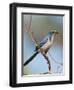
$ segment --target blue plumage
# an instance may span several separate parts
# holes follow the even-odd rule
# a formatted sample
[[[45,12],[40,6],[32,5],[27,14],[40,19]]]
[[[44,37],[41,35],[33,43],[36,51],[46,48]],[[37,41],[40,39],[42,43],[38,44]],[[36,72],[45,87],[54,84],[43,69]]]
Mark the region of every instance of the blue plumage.
[[[40,41],[40,47],[42,47],[46,42],[47,44],[48,38],[51,42],[52,34],[53,36],[54,32],[48,32],[44,38],[42,38],[44,39]],[[37,46],[35,50],[35,51],[38,50]]]
[[[48,32],[47,34],[40,43],[40,46],[43,46],[47,41],[49,37],[50,41],[52,36],[54,33],[54,32]]]

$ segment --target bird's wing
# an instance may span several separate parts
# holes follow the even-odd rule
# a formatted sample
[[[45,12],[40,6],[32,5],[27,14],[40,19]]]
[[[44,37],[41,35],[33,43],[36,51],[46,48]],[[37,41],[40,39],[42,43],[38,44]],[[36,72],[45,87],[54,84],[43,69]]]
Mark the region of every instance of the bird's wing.
[[[44,38],[40,43],[40,47],[42,47],[48,40],[48,38]]]
[[[48,38],[45,38],[39,43],[40,47],[42,47],[48,40]],[[37,51],[39,48],[37,46],[34,51]]]
[[[41,40],[39,44],[41,48],[46,42],[47,42],[50,37],[51,39],[51,35],[47,34],[43,39],[44,40]],[[40,48],[36,47],[35,51],[36,51]]]

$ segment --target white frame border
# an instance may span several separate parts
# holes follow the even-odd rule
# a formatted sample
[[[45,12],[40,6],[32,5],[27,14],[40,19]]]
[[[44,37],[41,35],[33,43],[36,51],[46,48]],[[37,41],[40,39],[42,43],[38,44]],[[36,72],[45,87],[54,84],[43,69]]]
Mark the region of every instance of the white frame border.
[[[69,10],[64,10],[60,9],[62,10],[58,9],[44,9],[40,8],[42,9],[38,8],[30,8],[24,7],[26,8],[18,7],[17,10],[17,15],[16,13],[17,17],[17,56],[16,54],[17,58],[17,68],[16,69],[17,73],[16,71],[17,79],[17,83],[25,83],[40,82],[47,82],[51,81],[49,82],[54,81],[62,81],[69,80],[69,71],[70,73],[69,68]],[[63,50],[64,48],[63,53],[63,54],[65,62],[64,69],[65,67],[65,75],[63,76],[49,76],[51,77],[47,76],[43,76],[37,77],[36,76],[30,77],[25,77],[21,76],[21,66],[22,68],[21,64],[22,66],[21,62],[22,64],[21,58],[22,54],[21,56],[21,13],[39,13],[43,14],[41,13],[45,14],[49,13],[47,14],[64,14],[65,15],[64,18],[64,22],[63,26],[64,24],[63,33],[63,39],[64,37],[63,41],[64,39],[63,44],[64,42],[63,47],[64,45]]]

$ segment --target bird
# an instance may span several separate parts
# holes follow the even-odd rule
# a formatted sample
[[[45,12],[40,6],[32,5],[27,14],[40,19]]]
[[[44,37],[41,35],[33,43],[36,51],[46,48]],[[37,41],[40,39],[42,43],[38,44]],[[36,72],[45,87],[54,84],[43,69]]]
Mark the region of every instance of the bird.
[[[49,49],[52,47],[55,36],[55,35],[59,33],[60,32],[58,32],[55,30],[51,31],[50,30],[40,42],[38,47],[37,45],[34,51],[36,52],[27,60],[26,61],[24,64],[24,66],[25,66],[33,60],[36,56],[36,55],[40,53],[40,50],[42,50],[42,51],[46,56],[47,54]]]

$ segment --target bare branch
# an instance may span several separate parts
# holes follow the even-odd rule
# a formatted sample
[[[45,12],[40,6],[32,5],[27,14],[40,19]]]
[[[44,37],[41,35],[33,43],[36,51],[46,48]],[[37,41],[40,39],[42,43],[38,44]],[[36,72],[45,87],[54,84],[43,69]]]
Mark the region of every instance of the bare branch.
[[[36,47],[37,45],[39,48],[39,44],[34,35],[34,33],[31,29],[32,20],[32,16],[31,14],[30,19],[29,28],[27,30],[27,25],[25,24],[26,29],[30,36]]]
[[[51,64],[49,59],[47,55],[46,57],[46,54],[42,52],[41,53],[44,57],[47,62],[49,71],[51,71]]]

